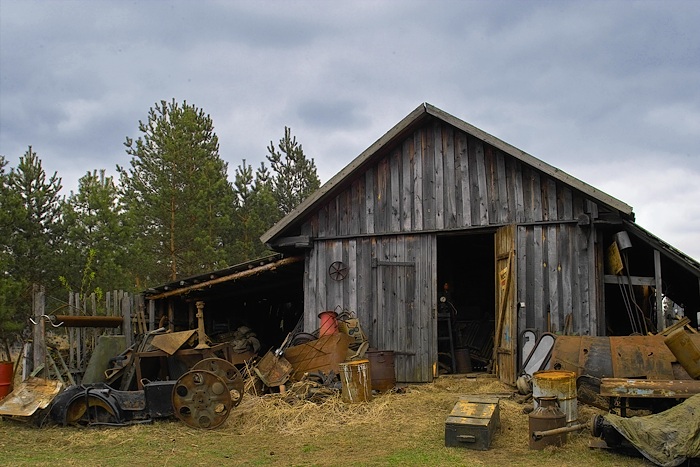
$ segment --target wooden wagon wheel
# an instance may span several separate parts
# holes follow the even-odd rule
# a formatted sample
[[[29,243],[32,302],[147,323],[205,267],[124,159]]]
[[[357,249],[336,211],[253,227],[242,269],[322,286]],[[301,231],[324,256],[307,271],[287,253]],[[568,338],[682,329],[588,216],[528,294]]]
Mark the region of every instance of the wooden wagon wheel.
[[[336,261],[330,264],[329,270],[329,274],[332,279],[337,281],[341,281],[347,277],[348,272],[348,268],[342,261]]]

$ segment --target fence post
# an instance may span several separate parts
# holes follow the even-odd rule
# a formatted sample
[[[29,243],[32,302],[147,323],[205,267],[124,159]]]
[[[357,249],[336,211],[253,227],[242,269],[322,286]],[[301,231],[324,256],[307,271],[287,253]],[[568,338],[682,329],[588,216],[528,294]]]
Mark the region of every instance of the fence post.
[[[97,306],[96,295],[93,291],[90,296],[91,316],[98,316],[97,310]],[[91,334],[91,348],[94,350],[97,344],[98,328],[93,326]]]
[[[149,318],[149,328],[150,330],[154,330],[156,329],[155,320],[155,303],[153,300],[149,300],[148,302]]]
[[[68,364],[69,368],[74,369],[78,368],[77,362],[76,351],[76,328],[67,328],[68,341],[69,349],[69,360]],[[68,315],[73,316],[75,312],[75,295],[71,290],[68,293]]]
[[[33,329],[33,367],[35,369],[42,365],[45,365],[46,358],[45,335],[45,322],[43,316],[45,313],[45,288],[34,283],[32,289],[32,303],[34,319],[37,323]],[[48,368],[44,368],[45,374],[48,374]]]
[[[128,294],[124,293],[121,297],[121,309],[123,320],[123,325],[124,327],[123,331],[126,339],[126,346],[127,348],[131,347],[133,340],[132,328],[131,315],[131,305]]]
[[[76,336],[76,369],[80,372],[82,369],[83,364],[84,348],[84,328],[80,327],[75,328]],[[84,305],[83,300],[81,300],[80,294],[76,292],[75,297],[75,315],[84,315]]]

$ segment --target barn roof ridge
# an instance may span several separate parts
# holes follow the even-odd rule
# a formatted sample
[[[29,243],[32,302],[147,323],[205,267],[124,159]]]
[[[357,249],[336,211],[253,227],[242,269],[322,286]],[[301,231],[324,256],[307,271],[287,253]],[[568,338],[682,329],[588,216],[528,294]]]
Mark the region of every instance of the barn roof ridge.
[[[437,118],[501,150],[505,153],[600,202],[613,208],[629,216],[633,216],[633,208],[622,201],[606,193],[506,142],[424,101],[414,110],[401,120],[330,179],[260,237],[262,243],[268,243],[276,237],[296,220],[310,213],[318,203],[322,201],[326,196],[330,192],[367,163],[373,155],[392,142],[400,135],[429,116]]]

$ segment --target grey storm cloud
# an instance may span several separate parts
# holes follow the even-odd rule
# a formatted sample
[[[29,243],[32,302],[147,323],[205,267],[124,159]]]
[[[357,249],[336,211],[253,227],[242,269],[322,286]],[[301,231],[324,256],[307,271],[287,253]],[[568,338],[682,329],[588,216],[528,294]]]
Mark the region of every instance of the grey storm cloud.
[[[287,125],[316,164],[325,182],[424,100],[633,205],[640,224],[686,253],[700,259],[700,205],[700,92],[700,9],[695,1],[433,1],[427,0],[328,2],[318,0],[280,1],[36,1],[0,0],[0,151],[13,165],[31,144],[49,172],[58,171],[68,194],[87,171],[103,168],[114,175],[115,166],[129,164],[123,144],[127,136],[138,137],[138,124],[157,101],[175,99],[196,105],[211,115],[230,172],[244,160],[256,166],[263,161],[269,141],[277,142]]]

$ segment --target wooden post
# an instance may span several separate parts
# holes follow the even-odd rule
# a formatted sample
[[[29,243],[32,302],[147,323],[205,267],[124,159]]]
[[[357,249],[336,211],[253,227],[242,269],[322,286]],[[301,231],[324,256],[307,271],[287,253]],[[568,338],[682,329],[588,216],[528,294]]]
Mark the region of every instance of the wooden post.
[[[127,294],[123,294],[121,297],[121,311],[123,319],[123,329],[126,341],[126,347],[128,348],[132,345],[133,341],[131,309],[129,298]]]
[[[657,332],[662,331],[665,327],[666,320],[665,319],[663,307],[663,301],[661,267],[661,259],[659,250],[654,250],[655,285],[656,297],[657,325]]]
[[[168,299],[168,329],[170,332],[174,332],[175,328],[174,327],[174,318],[175,320],[174,311],[174,304],[172,299]]]
[[[82,367],[83,359],[83,349],[84,345],[83,338],[83,328],[75,328],[76,356],[76,370],[80,371]],[[75,293],[75,306],[74,315],[82,315],[82,302],[78,293]]]
[[[93,316],[97,316],[97,306],[96,295],[94,292],[90,295],[91,315]],[[92,329],[92,349],[94,350],[97,344],[97,340],[98,338],[99,332],[97,327]]]
[[[68,328],[67,330],[69,350],[69,363],[68,361],[69,368],[77,369],[76,360],[75,338],[76,328]],[[69,302],[68,310],[68,314],[73,317],[74,313],[74,292],[69,292],[68,302]]]
[[[30,347],[27,342],[23,345],[21,359],[22,357],[22,381],[25,381],[29,376],[31,372],[30,370],[29,355]]]
[[[45,364],[46,360],[45,331],[45,321],[43,317],[45,313],[45,288],[34,283],[32,287],[33,292],[32,297],[32,303],[34,319],[36,323],[33,330],[33,365],[34,369]],[[45,367],[44,371],[45,373],[49,370]]]
[[[149,319],[149,328],[150,330],[154,330],[156,329],[155,322],[155,301],[151,300],[150,299],[148,303]]]
[[[188,318],[188,329],[194,329],[195,327],[195,304],[192,302],[190,302],[188,308],[189,315]]]

